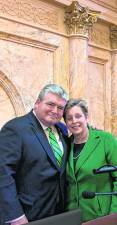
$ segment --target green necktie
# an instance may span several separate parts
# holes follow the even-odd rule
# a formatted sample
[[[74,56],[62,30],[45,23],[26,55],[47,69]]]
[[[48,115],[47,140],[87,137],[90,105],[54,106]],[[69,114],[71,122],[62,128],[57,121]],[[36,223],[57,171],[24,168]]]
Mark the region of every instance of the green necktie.
[[[53,132],[51,127],[48,127],[47,129],[49,134],[49,138],[50,144],[54,153],[56,159],[59,166],[61,166],[62,158],[63,154],[58,143],[56,138],[54,132]]]

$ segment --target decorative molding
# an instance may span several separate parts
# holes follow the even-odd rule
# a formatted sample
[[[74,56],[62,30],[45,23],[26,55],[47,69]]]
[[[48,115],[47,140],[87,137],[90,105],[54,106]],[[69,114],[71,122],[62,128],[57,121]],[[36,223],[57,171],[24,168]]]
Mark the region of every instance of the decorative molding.
[[[58,46],[57,44],[57,46],[53,46],[52,44],[47,43],[47,39],[44,43],[44,39],[43,42],[38,41],[33,39],[20,36],[7,33],[3,32],[0,32],[0,39],[9,41],[22,44],[24,45],[28,45],[29,46],[43,49],[48,50],[53,52],[54,51],[55,51]]]
[[[97,44],[95,44],[91,42],[90,43],[89,41],[88,46],[93,48],[98,49],[109,52],[113,51],[109,48],[107,48]]]
[[[111,45],[112,49],[117,49],[117,25],[111,25],[110,30],[110,35]]]
[[[89,0],[92,2],[97,3],[97,4],[106,8],[115,12],[117,12],[117,5],[116,7],[111,5],[111,4],[106,3],[108,2],[104,2],[100,0]],[[110,2],[111,2],[111,1],[110,0]]]
[[[58,30],[58,14],[57,9],[53,7],[49,7],[46,3],[41,2],[41,1],[36,4],[35,5],[33,1],[19,0],[8,0],[6,1],[0,0],[0,16],[14,18],[22,21],[23,20],[31,23],[38,24],[44,26],[49,27],[53,29]]]
[[[95,56],[88,56],[89,62],[91,62],[105,66],[105,64],[109,61],[106,59],[99,58]]]
[[[49,2],[54,3],[60,5],[65,5],[63,6],[70,5],[72,1],[72,0],[48,0]],[[47,0],[43,0],[45,1]]]
[[[12,83],[3,72],[0,71],[0,85],[6,93],[10,100],[13,106],[15,113],[16,116],[19,116],[24,114],[25,113],[25,109],[21,98],[18,92],[15,87]]]
[[[79,1],[73,1],[71,5],[67,7],[65,14],[65,22],[67,26],[69,36],[70,35],[75,35],[80,34],[88,37],[89,30],[93,25],[93,24],[97,22],[97,18],[100,13],[100,12],[92,10],[91,10],[87,7],[83,7],[77,2]]]

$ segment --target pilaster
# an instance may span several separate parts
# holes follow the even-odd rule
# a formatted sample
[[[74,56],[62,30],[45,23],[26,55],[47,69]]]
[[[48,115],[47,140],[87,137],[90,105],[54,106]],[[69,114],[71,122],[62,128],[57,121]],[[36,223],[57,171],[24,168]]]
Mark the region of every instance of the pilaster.
[[[112,45],[112,80],[111,87],[112,93],[111,91],[112,95],[112,106],[111,104],[112,110],[112,133],[114,133],[117,137],[117,26],[113,25],[112,25],[110,29],[111,47]]]
[[[98,17],[99,13],[100,12],[91,10],[87,7],[83,7],[77,2],[79,1],[73,1],[71,5],[67,7],[65,14],[65,21],[67,29],[67,32],[69,36],[69,42],[70,50],[69,55],[70,53],[70,75],[69,79],[70,85],[69,83],[70,91],[70,97],[81,97],[81,96],[86,98],[87,94],[87,78],[88,58],[88,53],[87,49],[88,45],[89,30],[97,20],[97,15]]]

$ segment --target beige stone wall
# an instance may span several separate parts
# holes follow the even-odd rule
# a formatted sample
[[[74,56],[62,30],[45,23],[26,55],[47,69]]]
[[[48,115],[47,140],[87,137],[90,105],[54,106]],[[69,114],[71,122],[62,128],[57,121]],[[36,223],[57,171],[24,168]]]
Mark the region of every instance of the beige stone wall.
[[[89,60],[88,79],[88,97],[90,114],[90,120],[96,127],[110,131],[111,131],[111,60],[110,39],[110,31],[108,26],[104,23],[100,22],[100,23],[95,24],[90,35],[88,51]]]
[[[64,88],[68,90],[68,82],[67,76],[69,69],[69,53],[68,38],[67,38],[59,33],[63,31],[62,23],[63,19],[63,9],[54,6],[41,1],[21,1],[17,1],[14,0],[10,1],[0,1],[0,16],[1,14],[0,22],[1,26],[0,31],[0,81],[1,79],[0,88],[0,104],[3,109],[0,113],[0,126],[2,126],[7,120],[12,118],[23,114],[31,109],[37,96],[39,91],[45,84],[55,82],[61,84]],[[14,104],[12,99],[8,92],[12,93],[12,89],[16,89],[18,94],[20,97],[19,107],[22,109],[18,112],[15,108],[18,107]],[[4,76],[9,80],[3,85]],[[13,87],[10,87],[9,83],[10,81]],[[4,107],[2,105],[4,101]],[[6,86],[8,86],[8,91]]]
[[[16,116],[22,115],[31,109],[37,96],[39,91],[45,84],[54,82],[63,86],[68,92],[71,97],[81,97],[86,98],[89,104],[90,118],[90,122],[95,126],[99,128],[111,131],[117,135],[117,110],[116,99],[115,99],[117,83],[116,64],[116,53],[112,51],[110,37],[110,25],[113,24],[117,25],[117,3],[115,0],[111,1],[101,0],[79,0],[78,2],[85,7],[87,6],[94,10],[101,11],[99,19],[90,30],[89,39],[80,37],[71,38],[68,34],[65,22],[65,14],[66,8],[73,2],[70,0],[9,0],[6,1],[0,0],[0,108],[0,127],[8,120]]]

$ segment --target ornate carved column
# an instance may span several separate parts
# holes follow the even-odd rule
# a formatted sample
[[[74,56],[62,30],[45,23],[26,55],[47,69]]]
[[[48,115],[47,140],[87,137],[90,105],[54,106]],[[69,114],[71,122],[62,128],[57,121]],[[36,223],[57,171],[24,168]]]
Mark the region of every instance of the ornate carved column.
[[[112,25],[110,30],[111,32],[110,38],[111,38],[112,54],[112,89],[111,87],[112,93],[112,133],[116,135],[117,137],[117,27],[116,25]]]
[[[65,15],[65,22],[67,26],[67,29],[70,41],[69,46],[70,44],[70,76],[69,80],[70,84],[69,83],[70,89],[70,97],[75,97],[73,98],[80,97],[87,97],[87,76],[88,56],[87,48],[88,46],[88,40],[89,30],[92,26],[97,20],[97,16],[100,12],[90,10],[88,7],[83,7],[77,2],[79,1],[73,1],[71,5],[67,7],[67,9]]]

